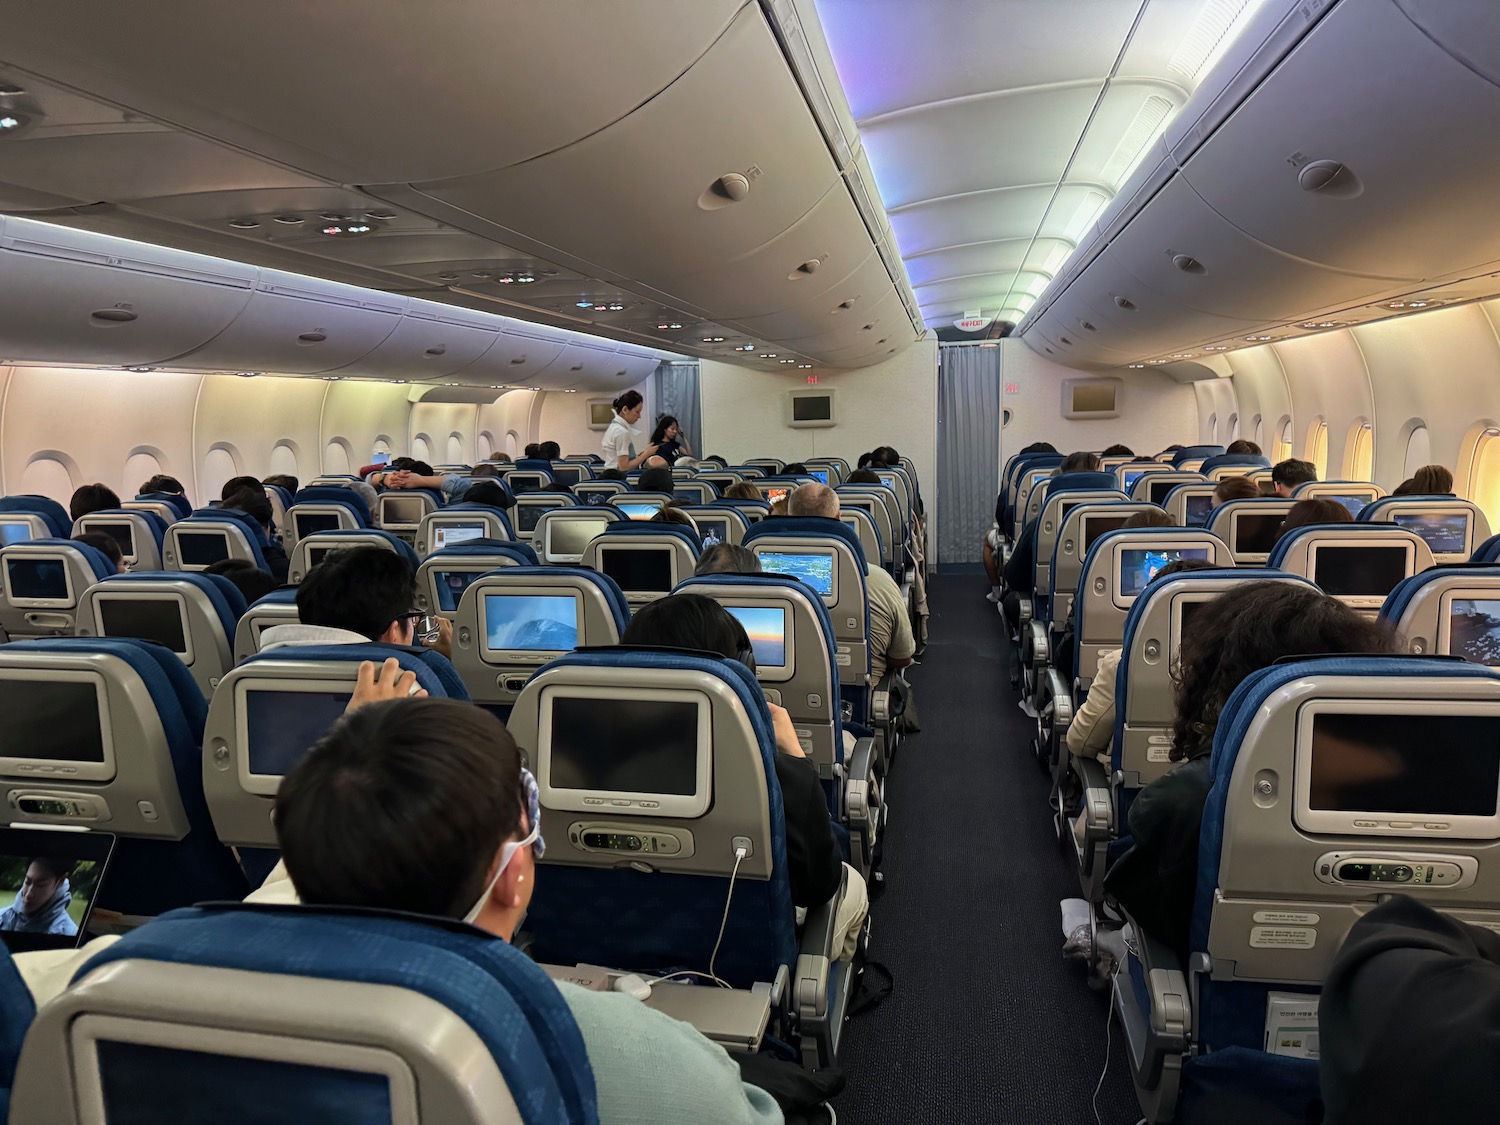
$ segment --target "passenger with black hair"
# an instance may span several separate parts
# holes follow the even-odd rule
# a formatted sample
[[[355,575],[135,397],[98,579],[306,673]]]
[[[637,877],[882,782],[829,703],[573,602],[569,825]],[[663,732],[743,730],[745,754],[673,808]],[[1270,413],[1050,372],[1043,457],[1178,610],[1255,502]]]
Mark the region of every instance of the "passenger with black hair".
[[[1014,630],[1019,628],[1019,595],[1032,593],[1034,589],[1034,570],[1038,519],[1029,520],[1017,540],[1003,573],[1008,594],[1004,603],[1006,617]],[[1080,451],[1069,454],[1053,472],[1054,476],[1077,472],[1097,472],[1100,465],[1099,456],[1091,452]]]
[[[843,880],[848,885],[835,924],[845,938],[843,959],[851,959],[868,906],[865,884],[857,872],[843,863],[817,768],[806,758],[787,710],[768,702],[776,741],[775,768],[783,799],[788,876],[794,905],[803,909],[823,905],[835,896]],[[649,603],[635,613],[621,638],[621,644],[699,650],[738,661],[755,671],[753,648],[742,624],[718,603],[701,595],[683,592]]]
[[[1102,457],[1123,457],[1134,458],[1135,455],[1132,449],[1123,444],[1116,443],[1111,445],[1104,449],[1100,455]]]
[[[38,855],[27,863],[21,884],[11,904],[0,912],[0,932],[46,935],[75,936],[78,932],[77,923],[67,914],[72,897],[69,881],[73,868],[72,860]]]
[[[505,487],[496,480],[487,479],[474,482],[464,495],[464,503],[479,504],[504,510],[514,507],[515,499]]]
[[[1262,456],[1262,449],[1256,442],[1244,439],[1237,439],[1229,444],[1226,448],[1226,455],[1247,455]]]
[[[545,493],[560,494],[570,496],[575,496],[573,488],[566,482],[557,480],[553,480],[546,483],[540,488],[535,491]]]
[[[231,582],[242,594],[248,607],[278,588],[279,584],[276,579],[254,563],[241,559],[224,559],[205,567],[205,573],[222,576]]]
[[[300,483],[297,476],[288,474],[274,474],[263,478],[262,485],[268,487],[280,487],[295,496],[296,492],[300,490]]]
[[[123,555],[119,542],[111,535],[102,532],[92,531],[74,535],[73,540],[93,548],[104,554],[114,566],[116,574],[124,571]]]
[[[650,444],[656,448],[656,453],[669,467],[682,458],[692,459],[693,453],[677,419],[671,415],[663,415],[658,421],[650,437]]]
[[[1316,524],[1353,522],[1353,517],[1347,508],[1336,500],[1325,497],[1310,497],[1294,503],[1279,528],[1276,541],[1280,542],[1287,534],[1299,527]]]
[[[884,483],[877,473],[873,470],[868,468],[860,468],[851,471],[844,483],[849,484],[880,485]]]
[[[253,486],[247,486],[226,496],[221,506],[221,510],[238,510],[250,515],[261,527],[265,534],[265,541],[259,547],[271,574],[279,584],[286,583],[289,572],[289,560],[284,550],[274,537],[273,512],[269,499],[257,480]]]
[[[229,497],[245,490],[261,490],[263,486],[259,478],[247,475],[240,475],[231,478],[225,482],[221,490],[220,501],[227,501]]]
[[[118,509],[121,503],[119,496],[111,489],[101,483],[84,484],[77,488],[70,498],[69,511],[70,516],[75,522],[83,516],[99,511]]]
[[[1319,479],[1316,468],[1312,463],[1297,459],[1286,459],[1273,466],[1271,478],[1276,496],[1283,498],[1290,498],[1297,487],[1305,483],[1315,482]]]
[[[608,467],[599,471],[598,475],[598,479],[615,481],[624,483],[629,480],[625,472],[615,467]]]
[[[381,547],[369,546],[331,552],[305,576],[295,595],[299,622],[268,627],[262,635],[261,652],[294,646],[381,643],[411,648],[415,642],[415,625],[425,614],[413,608],[415,573],[404,557]],[[438,637],[432,647],[447,656],[451,649],[452,624],[448,618],[437,616]]]
[[[1362,616],[1335,599],[1300,584],[1264,581],[1238,585],[1203,605],[1194,616],[1192,628],[1183,635],[1178,667],[1174,672],[1175,714],[1170,760],[1181,764],[1140,791],[1127,816],[1133,846],[1111,867],[1105,886],[1142,930],[1171,947],[1185,965],[1189,950],[1189,929],[1197,882],[1200,829],[1212,777],[1211,754],[1219,717],[1233,690],[1248,676],[1285,658],[1341,654],[1378,654],[1394,652],[1394,637],[1385,624]]]
[[[784,466],[781,474],[790,476],[799,475],[810,475],[807,466],[802,463],[793,462]]]
[[[139,495],[154,494],[161,494],[185,496],[185,488],[177,478],[164,474],[158,474],[145,481],[139,488]]]
[[[1175,453],[1180,451],[1185,448],[1181,443],[1173,443],[1164,448],[1158,456],[1163,456],[1168,453]]]
[[[540,459],[540,443],[527,443],[523,450],[523,455],[525,459]]]
[[[664,467],[653,467],[644,469],[636,483],[636,490],[644,492],[658,492],[670,494],[675,490],[675,483],[671,469]]]
[[[642,466],[659,451],[656,444],[644,442],[644,433],[637,427],[644,405],[644,397],[634,389],[624,392],[612,402],[614,417],[602,437],[601,446],[606,464],[624,472]]]
[[[996,496],[994,522],[982,542],[982,556],[985,572],[990,584],[990,590],[985,599],[998,604],[1002,599],[1000,564],[1003,536],[1001,524],[1005,518],[1005,494],[1004,490]],[[1055,447],[1047,442],[1035,442],[1020,450],[1018,457],[1036,453],[1056,453]],[[851,474],[846,483],[864,483],[864,478],[856,482],[857,472]],[[878,476],[871,474],[874,483],[880,483]]]
[[[695,576],[723,573],[730,574],[757,574],[763,572],[757,555],[752,551],[740,544],[721,542],[705,549],[699,559],[694,571]]]
[[[561,459],[561,448],[559,443],[550,440],[539,443],[536,456],[539,460],[554,461]]]

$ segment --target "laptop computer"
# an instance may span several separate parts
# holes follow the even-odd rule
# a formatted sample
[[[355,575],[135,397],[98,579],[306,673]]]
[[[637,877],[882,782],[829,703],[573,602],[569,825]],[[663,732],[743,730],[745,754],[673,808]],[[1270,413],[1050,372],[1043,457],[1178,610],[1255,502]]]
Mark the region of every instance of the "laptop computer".
[[[110,833],[27,826],[0,827],[0,938],[12,953],[73,948],[83,944],[90,916],[113,853],[116,837]]]

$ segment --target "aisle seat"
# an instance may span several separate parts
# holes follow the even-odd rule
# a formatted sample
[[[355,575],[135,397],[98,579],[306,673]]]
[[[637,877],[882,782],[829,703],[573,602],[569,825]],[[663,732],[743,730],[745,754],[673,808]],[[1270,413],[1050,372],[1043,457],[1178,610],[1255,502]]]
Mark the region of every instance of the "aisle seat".
[[[1486,666],[1500,666],[1500,566],[1485,564],[1438,565],[1403,580],[1392,591],[1380,610],[1380,619],[1389,624],[1400,639],[1405,651],[1414,655],[1453,655]]]

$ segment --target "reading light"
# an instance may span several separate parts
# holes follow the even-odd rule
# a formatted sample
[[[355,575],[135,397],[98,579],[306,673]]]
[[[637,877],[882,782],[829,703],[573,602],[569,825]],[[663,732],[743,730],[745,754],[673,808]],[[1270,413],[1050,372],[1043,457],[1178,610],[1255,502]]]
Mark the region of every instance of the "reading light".
[[[780,362],[783,364],[793,364],[797,361],[794,359],[782,359]]]
[[[800,364],[797,366],[801,369],[810,369],[814,366],[811,364]]]
[[[324,376],[322,381],[340,381],[342,377],[336,376]]]
[[[592,309],[594,306],[592,302],[588,301],[580,301],[575,303],[575,307],[586,309]]]
[[[274,222],[285,225],[299,225],[306,221],[304,218],[298,215],[287,214],[274,217]]]
[[[155,371],[157,368],[150,366],[126,366],[123,370],[136,373],[147,373]]]
[[[1140,369],[1144,368],[1145,364],[1141,363],[1133,363],[1126,366],[1132,369]]]
[[[1246,340],[1252,342],[1262,342],[1271,340],[1273,338],[1268,335],[1250,335],[1245,337]]]
[[[403,380],[393,380],[392,383],[399,385],[404,385],[408,383],[408,380],[401,379]]]
[[[670,330],[680,330],[683,326],[682,324],[673,322],[671,323],[660,323],[656,325],[657,330],[665,331]]]
[[[331,237],[351,237],[370,233],[374,228],[371,223],[361,220],[344,222],[332,222],[320,228],[320,234]]]
[[[761,358],[769,359],[773,359],[778,357],[778,353],[762,353]]]
[[[20,129],[23,125],[27,123],[27,118],[14,112],[10,112],[0,116],[0,132],[11,132]]]
[[[239,229],[252,229],[256,228],[260,225],[257,220],[248,218],[234,219],[229,222],[229,226]]]
[[[1204,351],[1223,351],[1228,350],[1228,345],[1209,345],[1204,347]]]

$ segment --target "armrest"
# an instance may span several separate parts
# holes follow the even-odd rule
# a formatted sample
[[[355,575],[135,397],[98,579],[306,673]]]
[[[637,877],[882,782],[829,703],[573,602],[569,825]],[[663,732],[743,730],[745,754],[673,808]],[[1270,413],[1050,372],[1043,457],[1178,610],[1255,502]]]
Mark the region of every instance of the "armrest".
[[[835,930],[836,908],[845,891],[846,875],[833,899],[809,910],[802,929],[799,951],[792,975],[792,1015],[801,1040],[800,1045],[803,1065],[810,1070],[833,1064],[836,1056],[836,1024],[831,1018],[831,987],[832,967],[837,955]]]
[[[1030,648],[1030,663],[1037,668],[1046,668],[1050,662],[1050,636],[1049,631],[1045,623],[1033,619],[1025,623],[1029,631],[1031,643]]]
[[[1144,1120],[1154,1124],[1172,1121],[1175,1115],[1182,1063],[1191,1044],[1192,1012],[1189,978],[1171,950],[1139,929],[1128,916],[1134,933],[1133,956],[1139,961],[1146,986],[1146,1006],[1143,1010],[1130,977],[1123,984],[1116,978],[1113,1003],[1125,1032],[1132,1074]],[[1129,974],[1128,962],[1120,971]]]
[[[846,762],[847,779],[844,783],[844,805],[847,824],[852,835],[857,835],[860,852],[860,869],[867,872],[872,864],[879,822],[879,793],[872,783],[872,765],[875,752],[874,738],[856,740],[854,752]]]
[[[1019,595],[1019,621],[1023,627],[1032,620],[1034,611],[1033,606],[1032,596],[1028,594],[1024,595]]]
[[[1073,769],[1080,779],[1083,791],[1083,809],[1085,820],[1086,832],[1100,832],[1109,835],[1113,816],[1113,796],[1106,771],[1094,756],[1071,755]]]

